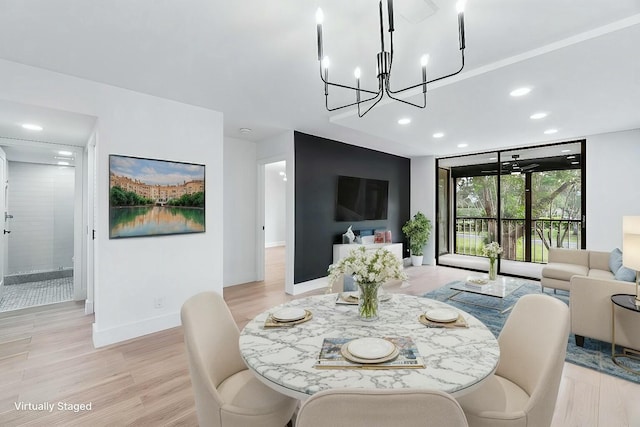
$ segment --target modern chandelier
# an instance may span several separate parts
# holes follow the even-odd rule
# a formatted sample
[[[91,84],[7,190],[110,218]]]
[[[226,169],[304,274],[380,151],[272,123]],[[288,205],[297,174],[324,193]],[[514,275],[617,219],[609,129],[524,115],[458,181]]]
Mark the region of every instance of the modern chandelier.
[[[328,111],[332,111],[357,105],[359,117],[363,117],[369,111],[383,98],[385,93],[389,98],[420,108],[426,108],[426,93],[428,84],[453,76],[461,72],[464,67],[465,34],[464,29],[464,10],[465,0],[460,0],[456,5],[458,16],[459,47],[461,58],[461,66],[456,72],[432,79],[427,81],[427,66],[429,59],[429,55],[423,55],[420,62],[422,70],[422,82],[397,90],[392,90],[390,83],[394,51],[393,39],[394,27],[393,0],[387,0],[388,22],[388,31],[390,35],[390,51],[385,51],[385,44],[382,0],[379,1],[380,51],[377,55],[376,71],[378,82],[378,90],[374,91],[361,88],[360,83],[361,71],[359,67],[355,69],[354,74],[356,81],[355,87],[350,85],[342,84],[329,81],[328,73],[329,65],[329,58],[323,54],[323,34],[322,27],[324,16],[320,8],[316,11],[318,60],[320,64],[320,77],[324,84],[325,104]],[[333,86],[354,91],[356,98],[356,102],[334,107],[329,107],[328,98],[328,86]],[[420,87],[422,88],[422,104],[413,103],[398,97],[396,95]],[[367,109],[361,110],[361,104],[369,102],[374,101]]]

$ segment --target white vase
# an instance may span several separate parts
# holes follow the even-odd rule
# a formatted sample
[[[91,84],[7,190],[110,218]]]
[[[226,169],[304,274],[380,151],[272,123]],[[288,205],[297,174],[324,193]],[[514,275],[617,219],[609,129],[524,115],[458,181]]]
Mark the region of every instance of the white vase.
[[[415,255],[411,255],[411,260],[412,266],[421,266],[423,262],[423,255],[418,255],[420,256]]]

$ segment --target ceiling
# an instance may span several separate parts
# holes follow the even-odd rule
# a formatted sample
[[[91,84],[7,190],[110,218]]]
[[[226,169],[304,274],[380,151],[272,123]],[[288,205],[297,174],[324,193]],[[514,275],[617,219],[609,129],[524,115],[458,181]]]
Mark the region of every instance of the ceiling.
[[[1,58],[220,111],[224,114],[225,136],[258,141],[291,129],[403,156],[449,155],[575,139],[592,134],[640,128],[640,56],[636,53],[640,40],[640,0],[520,0],[468,0],[466,11],[466,66],[461,74],[429,86],[427,109],[416,109],[396,102],[380,104],[362,119],[352,111],[326,112],[316,50],[315,8],[323,7],[325,53],[331,57],[331,79],[353,85],[353,68],[361,66],[363,88],[374,84],[375,55],[378,51],[377,2],[321,0],[312,3],[293,0],[228,2],[196,0],[185,2],[148,0],[87,2],[82,0],[3,0],[0,18]],[[416,83],[420,79],[419,56],[430,53],[429,78],[452,71],[458,67],[457,19],[453,0],[395,0],[396,24],[393,86],[398,87]],[[47,140],[73,145],[96,119],[78,116],[80,123]],[[0,120],[0,137],[19,138],[12,127],[19,118],[12,118],[8,124]],[[524,86],[531,88],[531,94],[518,98],[509,97],[510,90]],[[331,91],[330,104],[353,99],[353,95]],[[543,120],[532,120],[528,116],[538,111],[549,113]],[[396,121],[403,116],[413,120],[403,127]],[[549,128],[558,129],[554,135],[543,134]],[[238,132],[240,127],[254,130],[248,134]],[[444,137],[435,140],[433,133],[444,132]],[[0,104],[0,115],[10,106]]]

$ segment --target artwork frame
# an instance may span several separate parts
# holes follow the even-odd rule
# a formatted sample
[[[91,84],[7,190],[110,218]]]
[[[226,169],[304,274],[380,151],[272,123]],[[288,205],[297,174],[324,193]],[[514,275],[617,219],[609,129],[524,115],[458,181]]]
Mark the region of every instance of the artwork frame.
[[[205,220],[206,216],[205,201],[206,192],[205,165],[201,164],[114,154],[109,154],[109,238],[114,239],[192,234],[206,232]]]

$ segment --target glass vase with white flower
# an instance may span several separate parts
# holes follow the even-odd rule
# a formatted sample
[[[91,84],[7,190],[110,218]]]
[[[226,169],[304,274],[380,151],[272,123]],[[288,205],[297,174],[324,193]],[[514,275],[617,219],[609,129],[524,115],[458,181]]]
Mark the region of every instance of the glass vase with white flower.
[[[348,256],[342,259],[337,263],[330,266],[328,270],[329,274],[329,284],[328,293],[332,292],[333,284],[345,274],[352,276],[359,289],[358,304],[360,317],[365,320],[375,320],[378,316],[378,288],[390,279],[406,280],[407,276],[404,272],[402,262],[386,249],[368,250],[362,245],[350,252]]]
[[[484,256],[488,257],[490,262],[489,269],[489,280],[495,280],[497,275],[497,266],[496,261],[500,254],[502,254],[503,250],[497,242],[493,241],[484,245],[482,251]]]

